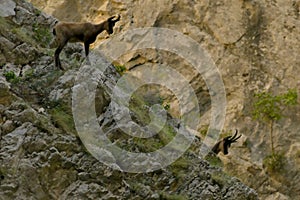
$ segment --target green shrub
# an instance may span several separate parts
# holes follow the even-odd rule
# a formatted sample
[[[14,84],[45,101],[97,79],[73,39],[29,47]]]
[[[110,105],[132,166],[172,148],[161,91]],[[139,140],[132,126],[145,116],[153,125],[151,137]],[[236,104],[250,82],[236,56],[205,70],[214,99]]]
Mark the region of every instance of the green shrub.
[[[283,154],[281,153],[273,153],[273,154],[266,156],[263,161],[263,166],[266,168],[267,172],[272,173],[278,173],[283,171],[285,163],[285,158]]]
[[[7,81],[9,81],[16,78],[16,76],[14,72],[12,71],[7,71],[9,72],[5,72],[4,75]]]
[[[6,72],[3,74],[7,81],[12,82],[10,83],[15,83],[19,82],[20,79],[16,75],[13,71],[9,71],[7,72]]]

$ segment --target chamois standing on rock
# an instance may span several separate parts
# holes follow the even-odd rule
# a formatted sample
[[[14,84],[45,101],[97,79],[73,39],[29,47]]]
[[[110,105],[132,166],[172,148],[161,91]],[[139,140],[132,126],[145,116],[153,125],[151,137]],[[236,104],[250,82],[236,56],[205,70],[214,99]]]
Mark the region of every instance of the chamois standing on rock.
[[[214,154],[219,154],[217,153],[221,152],[225,155],[229,154],[228,153],[228,150],[232,143],[236,142],[241,136],[240,134],[238,137],[236,137],[238,132],[236,129],[234,136],[228,136],[217,142],[212,149],[212,152],[216,153]]]
[[[120,21],[120,15],[116,15],[118,16],[113,16],[108,18],[108,19],[101,23],[97,24],[88,23],[88,22],[84,23],[62,22],[57,23],[53,29],[53,34],[55,35],[55,39],[53,41],[50,45],[51,48],[56,47],[55,56],[55,66],[63,70],[59,57],[59,55],[65,45],[69,42],[83,42],[84,44],[85,52],[87,60],[88,60],[89,49],[89,45],[93,43],[96,39],[98,34],[99,34],[105,30],[109,34],[113,34],[113,28],[116,22]]]

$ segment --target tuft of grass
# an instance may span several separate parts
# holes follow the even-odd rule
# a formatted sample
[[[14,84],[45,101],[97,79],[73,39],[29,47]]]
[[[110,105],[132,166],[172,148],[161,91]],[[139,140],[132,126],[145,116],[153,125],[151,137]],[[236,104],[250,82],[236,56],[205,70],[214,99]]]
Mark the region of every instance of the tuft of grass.
[[[127,68],[123,65],[114,65],[115,68],[117,72],[121,75],[123,75],[127,70]]]
[[[20,80],[21,79],[17,76],[16,75],[13,71],[10,71],[6,72],[3,74],[7,81],[11,82],[12,83],[18,83]]]
[[[33,36],[34,39],[39,43],[40,43],[41,46],[45,47],[50,43],[52,39],[52,35],[49,29],[45,27],[40,26],[38,23],[34,23],[32,27],[34,35]]]
[[[205,157],[205,161],[206,159],[210,164],[212,166],[222,167],[224,166],[220,158],[217,156],[213,154],[209,154]]]
[[[171,200],[184,200],[188,199],[188,197],[183,195],[175,194],[169,194],[165,192],[161,192],[163,193],[160,193],[160,199]]]
[[[12,71],[7,71],[9,72],[5,72],[4,75],[7,81],[9,81],[16,78],[16,76],[14,72]]]
[[[217,172],[214,172],[211,174],[211,178],[213,182],[220,186],[221,188],[223,187],[230,182],[231,178],[231,177],[223,172],[219,171],[215,171]]]
[[[169,166],[168,167],[169,171],[171,171],[173,175],[176,179],[176,181],[169,186],[174,189],[180,187],[184,182],[186,177],[186,173],[191,165],[193,165],[193,163],[187,158],[183,156],[179,158]]]
[[[57,127],[59,127],[65,131],[65,132],[70,133],[76,133],[76,131],[73,117],[69,110],[64,107],[65,106],[59,105],[50,110],[50,113],[52,117],[52,119],[54,123]]]
[[[275,173],[279,173],[283,171],[284,170],[285,162],[285,158],[283,154],[284,153],[273,153],[273,154],[266,156],[263,161],[263,165],[266,169],[266,171],[273,174]]]
[[[201,128],[200,132],[201,136],[205,136],[204,137],[206,136],[208,131],[209,125],[205,124],[207,125],[203,125]]]

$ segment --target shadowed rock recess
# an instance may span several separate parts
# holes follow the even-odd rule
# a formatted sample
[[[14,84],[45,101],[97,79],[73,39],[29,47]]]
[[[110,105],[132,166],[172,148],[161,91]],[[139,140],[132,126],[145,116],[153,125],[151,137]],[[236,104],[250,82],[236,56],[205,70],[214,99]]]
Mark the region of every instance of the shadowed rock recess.
[[[296,0],[279,0],[275,1],[263,0],[231,0],[222,2],[210,0],[197,1],[185,0],[130,0],[126,1],[114,0],[84,1],[62,0],[30,0],[31,4],[23,0],[5,0],[0,2],[0,199],[156,199],[224,199],[240,200],[265,199],[269,200],[300,199],[300,159],[299,127],[300,105],[284,110],[282,119],[275,122],[273,128],[274,146],[284,159],[284,164],[278,172],[270,172],[264,164],[264,160],[270,153],[269,125],[253,119],[252,110],[255,93],[265,91],[280,94],[294,87],[299,94],[300,78],[300,3]],[[218,68],[223,79],[226,91],[227,109],[224,132],[228,133],[236,129],[243,135],[229,150],[229,155],[208,156],[206,160],[198,158],[200,146],[208,128],[211,111],[211,105],[209,89],[200,74],[183,58],[162,50],[153,50],[129,52],[107,67],[104,73],[94,77],[98,82],[95,98],[95,109],[99,123],[112,143],[127,151],[138,153],[155,151],[170,142],[178,128],[179,108],[179,100],[190,98],[183,95],[178,98],[167,88],[162,88],[156,85],[146,85],[135,91],[129,103],[130,114],[133,121],[142,126],[147,125],[151,119],[150,107],[155,104],[160,104],[168,111],[166,125],[156,136],[146,139],[133,137],[123,132],[116,123],[113,115],[111,101],[112,89],[124,73],[131,73],[139,77],[145,68],[150,68],[156,64],[171,66],[188,80],[199,101],[201,119],[197,137],[190,147],[181,157],[168,167],[150,173],[125,173],[108,167],[93,157],[84,146],[76,131],[72,113],[72,91],[79,69],[86,66],[83,45],[74,43],[65,46],[60,56],[65,72],[55,68],[53,56],[55,49],[47,48],[53,38],[52,28],[57,20],[66,21],[89,21],[97,23],[115,14],[121,14],[121,20],[116,25],[112,39],[116,35],[132,28],[147,27],[162,27],[178,31],[195,40],[208,52]],[[98,36],[98,40],[93,48],[98,46],[108,36],[104,33]],[[91,61],[99,55],[91,49]]]

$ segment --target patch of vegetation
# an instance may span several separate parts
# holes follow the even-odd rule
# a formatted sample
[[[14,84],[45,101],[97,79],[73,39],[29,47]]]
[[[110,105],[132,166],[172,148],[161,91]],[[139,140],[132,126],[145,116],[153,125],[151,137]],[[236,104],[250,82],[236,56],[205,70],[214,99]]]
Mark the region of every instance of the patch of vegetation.
[[[44,54],[49,56],[52,57],[54,55],[55,51],[55,49],[51,49],[47,48],[48,49],[44,49],[43,52]]]
[[[36,16],[40,16],[42,13],[43,12],[37,9],[36,10],[35,8],[34,13]]]
[[[160,199],[171,200],[184,200],[188,199],[188,197],[183,195],[173,194],[169,194],[165,192],[161,192],[160,195]]]
[[[30,88],[36,91],[41,95],[46,96],[48,96],[49,92],[50,92],[49,89],[51,85],[57,81],[62,74],[63,72],[60,70],[54,70],[46,72],[39,72],[35,70],[34,70],[32,74],[29,72],[28,76],[25,76],[25,78],[27,85],[30,85]],[[42,103],[44,107],[50,106],[51,108],[55,107],[52,105],[59,105],[56,103],[45,101],[44,101],[40,103]],[[39,78],[42,77],[44,78]]]
[[[25,26],[21,26],[17,24],[15,24],[12,20],[1,17],[0,18],[0,24],[1,34],[6,37],[10,37],[14,43],[18,44],[22,43],[26,43],[32,45],[32,46],[41,45],[42,47],[46,47],[52,38],[52,34],[48,28],[48,27],[44,26],[44,27],[40,26],[36,23],[31,26],[33,27]],[[37,15],[41,14],[37,10]],[[12,34],[15,36],[10,36]]]
[[[136,121],[142,122],[142,125],[146,125],[146,124],[150,123],[151,120],[148,111],[149,111],[148,109],[147,102],[146,102],[139,96],[135,94],[133,94],[131,98],[129,103],[129,107],[130,111],[132,111],[135,115],[134,117],[133,115],[133,120]]]
[[[200,132],[201,136],[205,137],[206,136],[208,131],[209,125],[205,124],[207,125],[203,125],[200,130]]]
[[[170,110],[170,103],[163,103],[162,105],[166,111]]]
[[[161,131],[161,133],[159,133],[159,137],[161,141],[162,141],[164,145],[168,144],[169,142],[173,140],[173,139],[176,135],[177,133],[173,127],[167,124],[166,124]]]
[[[158,102],[157,103],[161,105],[166,111],[169,111],[171,107],[170,103],[166,101],[166,99],[160,96],[158,98]]]
[[[0,172],[0,184],[1,186],[1,182],[6,178],[5,174],[3,170],[7,171],[4,169],[6,168],[2,169],[1,167]]]
[[[298,95],[296,89],[289,89],[288,92],[281,95],[274,95],[268,92],[264,92],[255,94],[256,101],[255,101],[254,105],[254,109],[253,113],[254,119],[261,119],[265,121],[275,121],[281,119],[283,116],[282,111],[288,106],[296,105],[297,103],[297,99]]]
[[[285,162],[284,155],[275,151],[274,144],[273,127],[274,123],[284,117],[283,112],[287,107],[297,105],[297,101],[298,95],[296,89],[289,89],[286,93],[279,95],[274,95],[268,92],[259,93],[255,95],[256,100],[254,103],[254,108],[253,115],[254,119],[263,121],[269,125],[270,129],[271,153],[271,154],[266,157],[263,161],[263,165],[265,166],[267,171],[271,173],[281,172],[283,170]]]
[[[191,162],[191,161],[184,157],[181,157],[178,159],[170,165],[171,171],[176,174],[180,176],[178,177],[181,177],[180,174],[182,172],[185,170],[187,170],[192,163]],[[182,174],[182,179],[185,175],[186,177],[186,174]]]
[[[58,103],[58,105],[53,108],[49,111],[52,117],[52,120],[56,126],[64,130],[65,132],[70,133],[76,133],[75,125],[74,122],[72,114],[70,109],[69,109],[64,105],[60,103]]]
[[[171,126],[165,125],[162,129],[162,130],[152,137],[151,138],[147,138],[131,137],[131,136],[127,134],[122,132],[118,132],[109,137],[112,142],[116,142],[116,145],[120,146],[121,148],[131,152],[142,152],[146,153],[149,152],[153,152],[163,147],[169,143],[174,138],[177,133],[176,132]]]
[[[13,71],[10,71],[6,72],[3,74],[7,81],[11,82],[12,83],[18,83],[20,80],[21,79],[17,76],[16,75]]]
[[[6,37],[10,35],[12,33],[16,35],[17,35],[17,38],[20,38],[18,37],[17,33],[18,33],[22,34],[23,32],[19,31],[18,32],[19,28],[16,28],[16,26],[17,25],[13,24],[13,22],[6,18],[2,17],[0,17],[0,29],[1,35],[6,36]],[[16,38],[12,38],[13,40]]]
[[[11,20],[1,17],[0,18],[0,25],[1,33],[3,36],[11,38],[11,41],[17,44],[19,44],[24,42],[32,45],[36,45],[36,43],[32,37],[32,30],[29,30],[27,27],[16,24]],[[13,37],[12,35],[13,33]]]
[[[172,191],[176,191],[177,188],[179,188],[185,183],[187,175],[186,172],[189,171],[191,165],[192,166],[194,164],[193,161],[184,155],[183,155],[174,162],[167,167],[167,170],[171,172],[173,177],[174,177],[174,180],[169,186]]]
[[[132,152],[152,152],[157,150],[163,147],[173,140],[173,138],[177,135],[177,131],[173,127],[171,124],[165,123],[167,124],[162,124],[162,129],[156,133],[153,137],[149,138],[143,138],[133,137],[120,131],[116,133],[110,135],[110,140],[122,148]],[[156,97],[150,96],[145,97],[143,94],[144,90],[138,90],[132,94],[131,98],[129,102],[129,109],[131,112],[131,117],[134,122],[138,124],[138,126],[143,127],[147,126],[151,122],[150,111],[152,105],[156,105],[161,103]]]
[[[15,27],[11,28],[11,31],[19,40],[24,41],[24,42],[32,45],[36,45],[36,43],[32,37],[32,33],[27,29],[24,27],[13,26]]]
[[[38,42],[39,42],[42,47],[46,47],[51,41],[52,39],[52,35],[48,28],[40,26],[38,23],[34,23],[32,26],[33,31],[34,33],[33,38]]]
[[[217,171],[213,173],[212,172],[211,177],[212,181],[217,184],[222,188],[223,187],[229,182],[230,182],[231,178],[230,176],[221,171]]]
[[[253,118],[257,120],[261,120],[270,125],[270,134],[271,148],[272,154],[275,154],[274,144],[273,139],[274,139],[273,134],[273,127],[274,123],[284,117],[283,112],[287,107],[297,105],[297,100],[298,96],[297,91],[296,89],[289,89],[286,93],[279,95],[273,95],[272,93],[268,92],[264,92],[255,94],[255,101],[253,107],[254,107],[253,114]]]
[[[263,161],[263,166],[265,166],[266,170],[271,173],[278,173],[283,171],[285,163],[285,158],[283,153],[274,153],[270,155],[266,156]]]
[[[29,79],[33,77],[34,77],[34,69],[32,68],[28,70],[27,70],[24,75],[25,79]]]
[[[70,57],[71,58],[67,60],[69,60],[69,65],[73,67],[71,68],[79,68],[81,66],[81,62],[83,59],[81,60],[80,54],[78,53],[79,54],[74,54]],[[54,54],[55,53],[51,54],[54,55]]]
[[[9,81],[16,78],[16,76],[14,72],[12,71],[7,71],[9,72],[5,72],[4,75],[7,81]]]
[[[123,65],[114,65],[115,68],[117,72],[121,75],[123,75],[127,70],[127,68]]]
[[[210,164],[212,166],[222,167],[224,166],[220,158],[214,154],[209,154],[205,157],[205,161],[206,159]]]
[[[295,155],[296,155],[296,158],[300,158],[300,150],[298,150]]]

